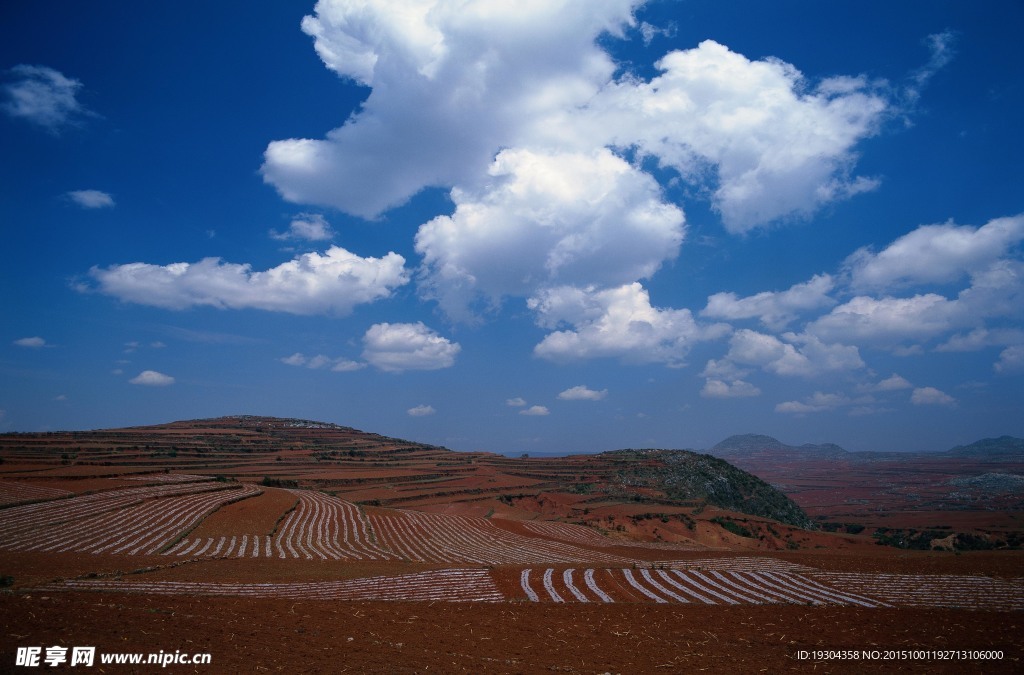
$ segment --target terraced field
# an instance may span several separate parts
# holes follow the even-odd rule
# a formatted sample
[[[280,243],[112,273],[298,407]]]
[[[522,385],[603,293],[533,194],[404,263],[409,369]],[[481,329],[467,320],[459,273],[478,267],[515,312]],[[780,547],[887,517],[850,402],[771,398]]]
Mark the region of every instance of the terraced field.
[[[555,638],[555,629],[525,607],[568,608],[604,626],[609,617],[634,617],[604,638],[633,634],[648,617],[671,611],[676,624],[688,617],[713,635],[741,609],[768,620],[814,622],[814,617],[853,617],[867,625],[880,625],[922,610],[919,621],[955,619],[990,627],[1019,622],[1024,605],[1024,585],[1018,552],[989,553],[982,557],[939,552],[896,553],[863,536],[807,531],[773,519],[724,509],[702,501],[672,500],[649,486],[618,483],[625,461],[643,462],[643,477],[660,466],[649,456],[517,460],[481,454],[464,455],[330,425],[263,418],[230,418],[88,434],[19,434],[0,437],[0,576],[12,582],[0,598],[8,621],[33,622],[32,598],[79,608],[133,607],[200,599],[192,619],[206,611],[243,612],[266,601],[283,613],[301,603],[319,603],[363,616],[374,603],[423,603],[408,616],[437,615],[436,603],[489,608],[493,616],[531,616]],[[498,672],[521,671],[499,664],[476,662]],[[431,640],[418,633],[402,639],[425,645]],[[141,618],[118,624],[129,635]],[[498,628],[485,639],[502,639]],[[230,632],[221,647],[237,639]]]

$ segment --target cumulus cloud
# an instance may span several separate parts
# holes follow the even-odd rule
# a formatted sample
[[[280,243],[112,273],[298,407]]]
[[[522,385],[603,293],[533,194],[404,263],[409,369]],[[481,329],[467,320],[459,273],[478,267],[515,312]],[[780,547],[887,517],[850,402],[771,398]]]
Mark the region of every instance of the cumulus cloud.
[[[878,187],[875,179],[851,175],[857,142],[876,133],[889,104],[864,78],[840,77],[828,79],[811,88],[796,67],[773,58],[754,62],[709,39],[693,49],[671,52],[654,65],[663,73],[649,82],[625,79],[606,87],[584,114],[593,127],[582,127],[592,134],[595,127],[611,132],[614,145],[637,148],[688,179],[699,182],[710,171],[716,178],[712,201],[728,230],[738,234],[789,216],[807,216],[825,203]]]
[[[5,97],[2,108],[9,116],[22,119],[42,127],[52,133],[56,133],[66,126],[91,113],[76,98],[82,84],[79,80],[67,77],[55,69],[44,66],[22,64],[14,67],[7,72],[14,79],[3,86]]]
[[[955,303],[941,295],[929,293],[916,295],[906,298],[857,296],[845,303],[836,307],[828,314],[810,323],[807,328],[808,332],[825,339],[844,339],[861,342],[875,342],[891,344],[908,339],[915,340],[928,339],[953,329],[957,323]]]
[[[730,292],[717,293],[709,297],[706,307],[700,312],[701,316],[717,319],[734,320],[757,318],[769,329],[780,330],[793,321],[802,313],[833,305],[835,302],[829,295],[835,286],[833,278],[826,274],[821,274],[804,283],[794,285],[786,291],[776,292],[767,291],[741,298]]]
[[[514,397],[506,400],[506,405],[512,407],[523,407],[527,405],[526,400],[520,397]]]
[[[151,370],[145,370],[128,382],[138,385],[158,387],[171,385],[175,383],[175,378],[159,372]]]
[[[920,293],[904,298],[885,296],[878,298],[860,295],[832,309],[830,313],[808,324],[807,331],[825,339],[843,339],[894,346],[905,340],[920,341],[929,340],[962,328],[983,328],[984,321],[994,318],[1019,318],[1024,315],[1024,262],[1003,258],[971,274],[971,284],[952,299],[936,293]],[[948,352],[958,344],[955,340],[944,348]]]
[[[619,358],[628,363],[664,363],[671,366],[680,366],[693,343],[720,337],[728,332],[728,327],[720,324],[704,326],[698,324],[687,309],[661,309],[652,307],[648,293],[638,282],[606,290],[589,288],[561,287],[547,290],[528,301],[528,306],[537,313],[537,323],[543,327],[555,328],[568,323],[573,328],[550,333],[533,349],[536,356],[555,361],[565,361],[605,357]]]
[[[955,405],[955,399],[947,394],[933,387],[922,387],[913,389],[911,397],[911,402],[915,405],[933,405],[950,406]]]
[[[519,145],[553,113],[585,104],[614,73],[614,62],[594,42],[604,32],[618,33],[633,22],[631,11],[637,0],[576,0],[512,5],[487,1],[416,0],[396,12],[392,5],[351,0],[321,0],[301,24],[326,66],[340,75],[372,88],[360,110],[322,140],[293,138],[270,143],[265,153],[263,175],[287,200],[333,206],[369,218],[401,203],[426,186],[451,186],[472,181],[483,172],[499,148]]]
[[[594,390],[590,389],[584,385],[579,385],[558,393],[558,399],[563,400],[576,400],[597,401],[605,399],[608,393],[607,389],[599,390]]]
[[[424,256],[423,293],[438,301],[450,315],[461,316],[474,296],[482,295],[495,306],[503,295],[528,296],[543,287],[572,284],[615,286],[652,276],[663,262],[676,257],[684,235],[684,216],[680,209],[663,201],[658,183],[605,148],[585,153],[545,153],[522,149],[502,151],[488,171],[494,181],[478,192],[452,191],[456,207],[452,216],[440,216],[423,225],[416,236],[416,250]]]
[[[837,343],[827,344],[813,335],[789,333],[782,334],[781,338],[743,328],[732,335],[726,361],[743,366],[753,366],[779,375],[812,377],[827,372],[839,372],[859,369],[865,365],[859,354],[857,347]]]
[[[22,347],[33,348],[40,348],[48,346],[44,338],[37,336],[27,337],[18,339],[12,342],[14,345]]]
[[[539,405],[535,405],[519,411],[519,415],[532,416],[546,416],[551,413],[547,407]]]
[[[289,225],[289,229],[284,232],[270,231],[271,238],[278,240],[288,240],[297,239],[309,241],[326,241],[331,239],[336,235],[322,214],[310,213],[303,213],[294,218]]]
[[[111,208],[115,206],[115,202],[112,196],[108,193],[97,190],[79,190],[66,193],[66,197],[79,206],[86,209],[92,209]]]
[[[384,371],[397,373],[408,370],[435,370],[451,367],[462,346],[439,335],[420,322],[414,324],[404,323],[382,323],[371,326],[363,337],[364,349],[362,355],[367,362]]]
[[[710,40],[693,49],[669,53],[656,64],[661,74],[648,82],[628,73],[615,80],[616,64],[596,42],[603,33],[619,35],[636,24],[632,12],[640,0],[577,0],[509,6],[484,0],[417,0],[396,13],[389,4],[344,0],[321,0],[302,24],[327,68],[371,89],[361,109],[322,139],[292,138],[269,143],[262,169],[264,179],[290,201],[329,205],[357,215],[375,217],[426,187],[468,187],[486,182],[485,169],[500,149],[528,148],[589,153],[603,147],[614,147],[654,158],[692,184],[709,190],[728,230],[739,233],[786,217],[807,215],[825,203],[876,187],[877,180],[853,175],[857,143],[875,133],[891,104],[863,77],[834,77],[813,85],[793,66],[774,59],[752,61]],[[653,27],[643,26],[645,40],[654,36]]]
[[[760,396],[761,390],[752,384],[743,380],[737,379],[727,381],[719,379],[708,378],[700,393],[702,397],[709,398],[738,398]]]
[[[954,282],[974,273],[982,272],[1006,255],[1024,239],[1024,214],[1011,217],[997,218],[978,228],[970,226],[958,226],[951,222],[943,224],[921,226],[894,241],[877,254],[869,248],[861,248],[849,257],[845,264],[850,273],[851,285],[858,289],[888,289],[897,286]]]
[[[436,409],[429,405],[419,405],[407,410],[407,415],[415,417],[420,417],[429,416],[436,413]]]
[[[217,258],[207,258],[195,263],[175,263],[163,266],[144,263],[133,263],[102,268],[94,267],[90,272],[100,291],[124,301],[178,310],[198,306],[209,306],[221,309],[242,309],[251,308],[303,315],[328,314],[341,316],[349,314],[355,306],[389,297],[394,289],[409,282],[404,257],[392,252],[380,258],[364,258],[333,245],[324,254],[306,253],[267,271],[253,271],[250,265],[227,263]]]

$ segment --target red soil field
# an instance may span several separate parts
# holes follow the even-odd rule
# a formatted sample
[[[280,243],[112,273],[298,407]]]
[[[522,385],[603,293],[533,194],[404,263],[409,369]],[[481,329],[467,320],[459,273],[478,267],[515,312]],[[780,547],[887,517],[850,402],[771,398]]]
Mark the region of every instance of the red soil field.
[[[650,487],[624,492],[615,481],[622,462],[606,456],[519,460],[478,453],[461,454],[339,427],[295,420],[239,417],[122,430],[0,436],[0,497],[6,484],[10,504],[0,504],[0,671],[12,670],[17,647],[92,645],[102,652],[210,652],[212,664],[172,672],[759,672],[1020,672],[1024,645],[1024,554],[1020,551],[914,551],[878,546],[870,535],[810,530],[701,503],[672,502]],[[849,477],[828,464],[761,466],[765,479],[781,484],[812,515],[852,523],[933,527],[934,514],[962,532],[1020,531],[1020,512],[1012,502],[950,498],[949,480],[977,468],[948,462],[921,466],[901,485],[895,466],[851,467]],[[813,650],[901,650],[1002,649],[1000,660],[950,661],[927,655],[895,660],[813,658]],[[31,486],[69,490],[74,496],[32,493]]]

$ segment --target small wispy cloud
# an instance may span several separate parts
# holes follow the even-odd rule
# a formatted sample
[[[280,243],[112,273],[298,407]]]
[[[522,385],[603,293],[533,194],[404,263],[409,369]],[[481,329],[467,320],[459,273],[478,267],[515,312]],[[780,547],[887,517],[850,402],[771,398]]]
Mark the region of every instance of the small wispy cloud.
[[[70,200],[79,206],[85,209],[92,209],[111,208],[115,206],[115,202],[112,196],[108,193],[97,190],[88,189],[88,190],[69,191],[65,196]]]
[[[270,237],[276,240],[292,240],[297,239],[309,241],[329,241],[336,235],[323,215],[314,213],[301,213],[290,222],[288,231],[282,232],[271,229],[269,233]]]
[[[579,385],[566,390],[559,393],[557,398],[561,400],[575,400],[598,401],[603,399],[607,396],[608,390],[604,389],[599,391],[590,389],[584,385]]]
[[[519,412],[520,415],[531,416],[546,416],[550,414],[549,408],[539,405],[534,405]]]
[[[80,81],[67,77],[55,69],[44,66],[20,64],[7,71],[14,79],[2,87],[7,100],[0,104],[0,108],[8,115],[42,127],[52,134],[57,134],[63,127],[76,122],[79,118],[95,114],[83,107],[76,97],[82,85]]]
[[[419,405],[407,410],[407,415],[415,417],[421,417],[433,415],[436,413],[436,409],[429,405]]]
[[[36,336],[31,337],[27,337],[15,340],[13,344],[17,346],[29,348],[40,348],[48,346],[44,338]]]

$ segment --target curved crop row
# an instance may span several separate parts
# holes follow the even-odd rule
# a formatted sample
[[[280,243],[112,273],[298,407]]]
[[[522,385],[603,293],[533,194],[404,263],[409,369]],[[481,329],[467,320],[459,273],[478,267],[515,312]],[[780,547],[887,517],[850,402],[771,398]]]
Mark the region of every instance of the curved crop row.
[[[70,498],[13,507],[3,510],[3,518],[0,522],[0,547],[12,548],[9,544],[28,534],[35,534],[50,526],[84,519],[111,511],[119,511],[149,500],[206,492],[237,489],[220,483],[205,482],[124,488],[77,496]]]
[[[604,562],[610,564],[630,564],[633,560],[606,553],[589,551],[568,543],[524,536],[498,528],[489,519],[458,516],[429,514],[412,511],[401,511],[391,515],[373,515],[370,519],[382,543],[405,559],[420,562],[450,562],[484,564],[511,564],[593,562]]]
[[[0,505],[14,504],[27,501],[46,500],[60,498],[72,494],[72,492],[61,489],[30,484],[22,482],[0,481]]]
[[[33,532],[24,532],[4,542],[0,547],[10,550],[50,552],[70,552],[128,554],[155,554],[198,523],[211,511],[226,503],[260,493],[256,486],[246,485],[233,489],[210,490],[193,494],[146,500],[118,510],[114,514],[102,513],[85,518],[62,523]]]
[[[548,567],[540,576],[541,582],[535,585],[531,580],[533,570],[524,569],[520,577],[520,585],[527,598],[536,602],[642,602],[717,605],[733,605],[779,603],[825,605],[853,605],[865,607],[889,606],[883,602],[860,594],[842,591],[800,574],[773,572],[749,572],[648,569],[587,569],[580,576],[575,569],[563,570],[560,574]]]
[[[1007,611],[1024,610],[1024,579],[1011,580],[978,576],[891,574],[877,574],[838,572],[816,572],[809,576],[821,582],[856,587],[864,592],[893,604],[914,606],[983,609]]]

